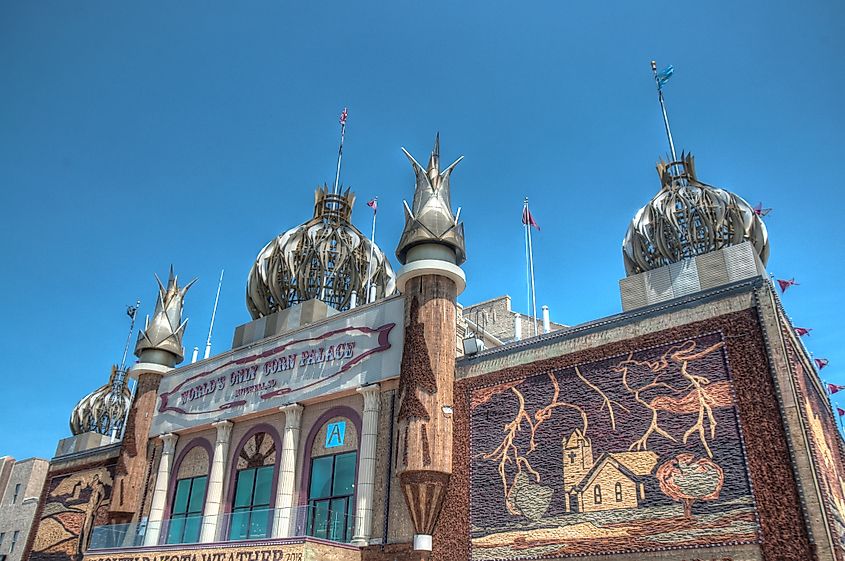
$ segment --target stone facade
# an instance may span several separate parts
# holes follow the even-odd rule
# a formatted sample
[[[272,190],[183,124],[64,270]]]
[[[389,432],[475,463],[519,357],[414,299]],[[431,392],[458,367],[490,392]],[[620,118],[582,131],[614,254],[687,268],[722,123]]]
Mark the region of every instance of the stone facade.
[[[0,482],[4,483],[0,488],[0,555],[6,555],[6,561],[18,561],[22,559],[31,530],[49,465],[47,460],[32,458],[18,462],[5,456],[0,467]]]
[[[441,514],[434,527],[431,556],[411,548],[416,530],[400,475],[405,464],[399,378],[391,377],[370,386],[320,395],[308,400],[179,431],[170,437],[123,440],[123,453],[114,445],[54,459],[45,489],[38,536],[32,542],[32,561],[80,561],[81,556],[99,561],[143,555],[163,561],[166,555],[202,559],[203,552],[238,561],[272,561],[274,557],[411,561],[508,561],[575,558],[608,561],[713,559],[739,561],[819,560],[841,561],[845,490],[840,483],[845,464],[834,418],[819,381],[766,280],[757,278],[578,326],[492,348],[455,362],[453,397],[427,409],[443,411],[452,427],[450,474]],[[356,524],[355,546],[302,539],[307,530],[298,515],[275,516],[272,536],[240,543],[163,544],[159,535],[142,550],[130,548],[85,552],[92,525],[118,521],[109,505],[115,470],[129,445],[144,451],[138,493],[139,509],[131,515],[138,525],[168,518],[175,485],[180,478],[209,474],[206,512],[230,513],[238,468],[273,465],[273,506],[307,507],[312,460],[329,454],[358,452],[353,512],[367,516],[367,524]],[[429,329],[422,338],[413,328],[455,320],[422,319],[408,308],[404,372],[412,374],[400,389],[430,399],[431,342],[438,332]],[[513,313],[505,298],[469,310],[488,309],[489,322],[513,326]],[[414,453],[424,469],[449,447],[420,443]],[[227,540],[222,525],[206,520],[201,543]],[[432,489],[425,481],[414,492],[421,498]],[[345,436],[332,443],[342,422]]]
[[[475,333],[485,333],[502,343],[515,341],[517,328],[515,323],[519,322],[520,326],[521,338],[528,338],[534,336],[534,322],[532,316],[512,311],[511,306],[511,296],[505,295],[464,307],[462,313],[464,320],[469,322],[468,331]],[[543,323],[541,310],[538,310],[537,327],[538,333],[543,333]],[[550,321],[550,331],[555,331],[565,328],[566,325]]]

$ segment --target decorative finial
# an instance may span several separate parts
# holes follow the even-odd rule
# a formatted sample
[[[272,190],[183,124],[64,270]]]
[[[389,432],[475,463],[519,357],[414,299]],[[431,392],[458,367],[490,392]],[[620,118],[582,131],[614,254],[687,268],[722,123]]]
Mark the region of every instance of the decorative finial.
[[[438,132],[427,169],[422,167],[404,147],[402,150],[413,166],[416,177],[416,184],[412,207],[405,202],[405,226],[396,253],[401,264],[406,264],[408,251],[415,246],[422,244],[439,244],[447,247],[455,253],[455,265],[460,265],[466,260],[463,224],[458,222],[460,210],[454,215],[451,209],[449,181],[451,172],[463,158],[463,155],[441,172],[440,167],[440,141]]]
[[[674,144],[671,132],[662,88],[666,84],[673,74],[674,70],[673,66],[668,66],[663,70],[658,73],[656,61],[652,60],[651,67],[657,88],[659,101],[661,108],[665,128],[669,144],[672,161],[673,164],[677,159]]]
[[[163,285],[156,274],[155,277],[159,287],[159,294],[152,320],[148,317],[144,328],[139,334],[135,349],[135,354],[143,362],[168,362],[167,366],[174,366],[184,359],[184,350],[182,346],[182,339],[187,322],[181,320],[184,298],[187,290],[196,282],[196,278],[182,288],[178,287],[178,277],[175,275],[171,264],[167,288]],[[172,356],[161,355],[162,352]]]
[[[341,168],[342,157],[342,153],[345,131],[346,123],[348,116],[348,110],[345,106],[339,118],[339,123],[341,127],[340,141],[338,155],[335,180],[332,194],[337,195],[339,194],[339,180]]]

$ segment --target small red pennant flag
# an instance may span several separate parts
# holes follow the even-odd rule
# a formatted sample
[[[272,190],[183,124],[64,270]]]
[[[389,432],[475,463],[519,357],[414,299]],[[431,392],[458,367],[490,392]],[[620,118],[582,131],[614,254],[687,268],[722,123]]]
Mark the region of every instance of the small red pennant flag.
[[[796,334],[800,337],[805,336],[809,336],[811,331],[812,331],[812,328],[794,327]]]
[[[829,362],[829,360],[824,358],[815,358],[814,361],[818,369],[821,370],[827,366],[828,366]]]
[[[844,410],[840,407],[837,406],[837,411],[840,417],[845,416],[845,410]]]
[[[845,386],[838,385],[830,383],[827,384],[827,385],[829,393],[832,395],[836,393],[845,389]]]
[[[377,211],[377,197],[365,203],[369,206],[369,207],[373,209],[374,215]]]
[[[348,115],[348,111],[346,107],[345,107],[342,112],[339,119],[339,123],[343,126],[345,126],[347,119]]]
[[[777,282],[783,294],[790,287],[799,285],[794,278],[788,280],[784,280],[778,279]]]
[[[522,223],[525,225],[530,225],[531,227],[535,227],[540,232],[540,227],[534,219],[529,210],[527,206],[524,206],[522,216]]]
[[[762,217],[763,217],[769,214],[772,210],[771,208],[763,208],[762,203],[762,201],[755,206],[753,207],[753,211],[757,216]]]

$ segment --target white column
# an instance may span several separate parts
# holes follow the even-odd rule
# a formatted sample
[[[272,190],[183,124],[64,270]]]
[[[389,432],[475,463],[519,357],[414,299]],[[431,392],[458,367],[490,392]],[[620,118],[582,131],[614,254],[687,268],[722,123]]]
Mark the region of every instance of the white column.
[[[291,404],[279,408],[285,415],[285,426],[282,445],[281,461],[278,480],[275,506],[276,512],[273,530],[273,537],[279,538],[290,537],[292,522],[295,518],[293,511],[293,496],[296,471],[296,461],[301,428],[301,423],[303,407],[298,404]]]
[[[222,508],[224,475],[229,452],[230,440],[233,422],[223,420],[212,424],[217,430],[215,446],[209,475],[206,499],[203,514],[203,520],[200,541],[204,543],[216,541],[217,534],[220,523]]]
[[[170,476],[176,444],[178,438],[177,434],[170,433],[159,436],[163,443],[163,450],[158,469],[151,507],[144,540],[144,545],[157,545],[162,527]]]
[[[367,546],[371,535],[373,512],[373,503],[376,455],[380,401],[379,384],[373,384],[356,389],[364,397],[364,404],[357,483],[357,493],[355,531],[352,543],[361,546]]]

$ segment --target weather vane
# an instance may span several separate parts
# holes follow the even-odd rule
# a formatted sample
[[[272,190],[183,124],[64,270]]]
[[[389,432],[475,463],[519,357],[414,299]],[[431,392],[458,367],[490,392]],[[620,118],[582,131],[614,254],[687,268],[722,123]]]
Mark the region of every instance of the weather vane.
[[[130,317],[130,325],[122,357],[120,369],[121,371],[125,371],[125,363],[131,338],[134,330],[134,326],[137,312],[140,307],[140,300],[137,300],[135,304],[127,306],[126,314]]]
[[[670,127],[662,88],[666,84],[673,74],[674,70],[673,66],[669,65],[660,72],[657,71],[657,66],[656,61],[652,60],[651,66],[657,88],[659,101],[661,108],[666,132],[669,144],[672,162],[677,161],[676,153]]]
[[[336,172],[336,176],[334,184],[333,194],[336,195],[339,193],[339,179],[341,167],[342,153],[346,123],[348,115],[348,111],[345,106],[339,118],[339,121],[341,128],[340,142],[338,156]]]

